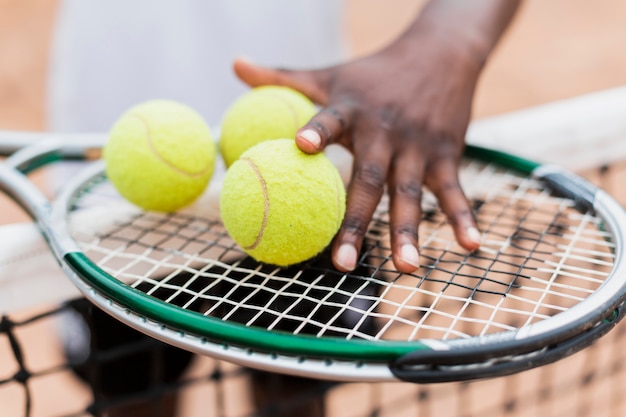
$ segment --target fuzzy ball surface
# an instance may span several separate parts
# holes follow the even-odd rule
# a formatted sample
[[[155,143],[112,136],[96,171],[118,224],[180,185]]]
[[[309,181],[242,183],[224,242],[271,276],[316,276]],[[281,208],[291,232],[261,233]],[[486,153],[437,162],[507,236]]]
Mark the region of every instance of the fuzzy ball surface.
[[[200,115],[188,106],[170,100],[151,100],[132,107],[121,116],[110,131],[108,140],[103,150],[107,176],[120,194],[130,202],[146,210],[169,212],[185,207],[195,201],[205,190],[213,173],[217,151],[210,129]]]
[[[299,92],[290,88],[281,86],[265,86],[252,89],[237,99],[227,110],[222,120],[219,144],[220,151],[226,166],[232,165],[245,150],[263,141],[281,138],[294,138],[297,130],[307,123],[317,112],[315,105],[305,96]]]
[[[346,198],[345,188],[337,169],[323,154],[308,155],[298,149],[293,139],[279,139],[260,143],[246,151],[227,171],[220,195],[220,211],[225,228],[236,243],[253,258],[260,262],[282,266],[287,266],[303,262],[317,255],[327,247],[340,227],[345,212]]]

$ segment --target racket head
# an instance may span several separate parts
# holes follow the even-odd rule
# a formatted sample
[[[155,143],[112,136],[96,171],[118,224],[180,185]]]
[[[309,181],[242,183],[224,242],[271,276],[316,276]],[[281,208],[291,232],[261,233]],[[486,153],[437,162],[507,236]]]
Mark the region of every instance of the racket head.
[[[186,349],[262,369],[330,379],[368,381],[401,379],[426,382],[481,378],[515,372],[555,360],[589,344],[619,322],[625,291],[622,236],[618,226],[626,220],[623,210],[610,196],[574,175],[496,151],[470,147],[460,175],[464,189],[472,202],[483,236],[481,250],[471,254],[460,248],[432,194],[423,198],[424,214],[420,229],[422,266],[415,274],[401,274],[392,267],[388,231],[388,201],[383,198],[370,225],[357,270],[343,274],[332,268],[328,252],[301,265],[283,269],[254,262],[231,240],[220,221],[214,193],[180,213],[159,214],[142,212],[122,201],[104,177],[102,164],[96,164],[72,183],[53,205],[54,240],[75,284],[92,301],[122,321],[157,338]]]

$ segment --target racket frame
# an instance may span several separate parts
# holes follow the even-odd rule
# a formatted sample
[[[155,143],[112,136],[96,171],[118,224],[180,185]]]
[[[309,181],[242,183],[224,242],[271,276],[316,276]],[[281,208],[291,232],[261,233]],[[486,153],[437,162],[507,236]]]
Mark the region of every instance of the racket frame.
[[[474,379],[533,367],[537,362],[532,361],[550,346],[582,346],[605,333],[622,318],[620,307],[626,295],[625,278],[607,280],[590,296],[567,311],[516,330],[465,339],[455,339],[443,341],[423,339],[409,342],[348,340],[299,335],[257,329],[208,317],[196,312],[183,310],[151,297],[115,279],[88,260],[69,235],[65,214],[81,185],[101,175],[104,169],[103,161],[96,162],[81,174],[74,177],[52,205],[20,171],[27,172],[55,158],[85,158],[84,147],[69,146],[52,141],[19,151],[0,166],[0,184],[37,222],[64,271],[84,295],[94,303],[127,324],[156,338],[192,351],[254,367],[329,379],[363,381],[393,380],[398,378],[415,382],[440,382],[449,380]],[[518,171],[532,175],[560,193],[564,191],[579,204],[598,213],[612,232],[617,248],[625,247],[619,224],[626,224],[626,215],[620,205],[602,190],[569,172],[497,151],[468,145],[466,152],[467,156],[496,161]],[[613,276],[626,277],[623,256],[619,254],[613,267]],[[557,360],[553,353],[550,360]]]

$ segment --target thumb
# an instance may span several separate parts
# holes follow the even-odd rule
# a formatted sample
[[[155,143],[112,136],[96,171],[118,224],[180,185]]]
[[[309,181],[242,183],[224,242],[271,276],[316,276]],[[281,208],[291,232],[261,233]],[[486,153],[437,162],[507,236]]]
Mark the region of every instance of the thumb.
[[[289,87],[301,92],[318,105],[326,106],[328,99],[328,89],[326,88],[328,79],[327,70],[295,70],[275,69],[262,66],[255,64],[244,58],[236,58],[233,64],[233,70],[239,79],[251,87],[255,87],[267,85],[276,85]]]

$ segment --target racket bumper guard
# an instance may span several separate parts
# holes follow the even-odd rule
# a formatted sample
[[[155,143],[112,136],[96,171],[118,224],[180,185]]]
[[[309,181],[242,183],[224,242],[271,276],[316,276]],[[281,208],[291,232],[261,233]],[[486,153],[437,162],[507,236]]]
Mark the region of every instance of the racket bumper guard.
[[[582,212],[594,212],[595,198],[598,188],[594,185],[583,178],[567,171],[559,167],[550,165],[543,165],[533,171],[533,175],[547,186],[555,195],[573,200],[577,209]]]
[[[484,356],[485,346],[473,352],[459,351],[453,349],[442,352],[432,351],[422,351],[412,352],[397,359],[390,365],[390,369],[395,377],[406,382],[421,383],[433,383],[463,381],[483,379],[508,375],[541,366],[546,365],[573,354],[589,346],[595,341],[606,334],[623,318],[626,311],[625,304],[621,304],[608,315],[605,319],[595,326],[566,340],[544,346],[539,349],[523,353],[498,356]],[[483,357],[478,356],[482,353]]]

